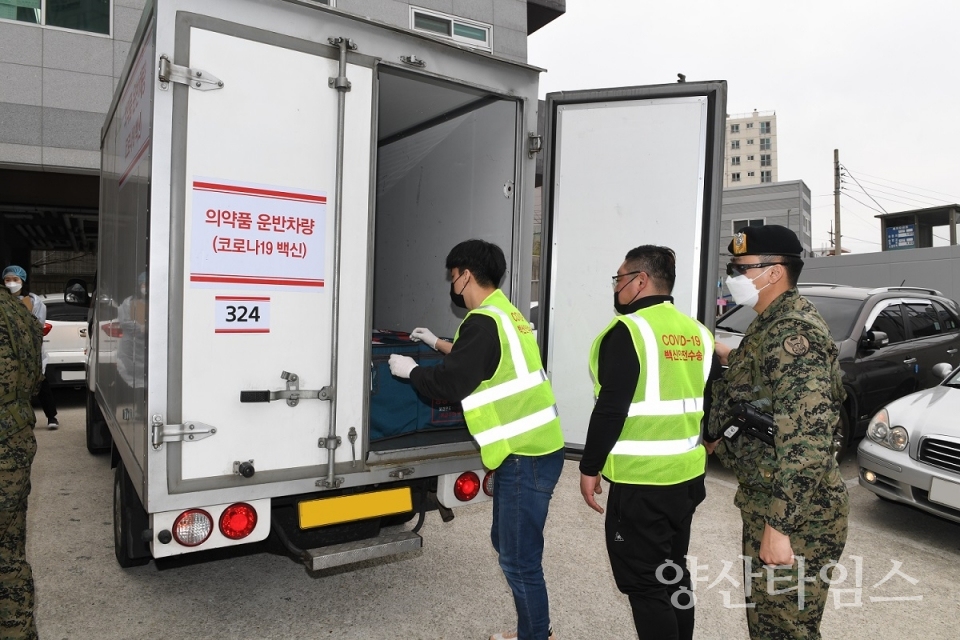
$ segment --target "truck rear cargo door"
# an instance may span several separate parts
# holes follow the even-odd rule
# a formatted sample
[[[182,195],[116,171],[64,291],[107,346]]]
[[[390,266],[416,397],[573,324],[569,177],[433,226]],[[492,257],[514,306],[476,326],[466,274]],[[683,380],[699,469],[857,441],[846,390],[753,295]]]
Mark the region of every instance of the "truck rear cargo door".
[[[724,81],[556,93],[547,95],[546,106],[540,306],[543,314],[539,337],[548,374],[553,384],[568,448],[582,450],[594,399],[588,363],[591,343],[615,315],[610,282],[629,249],[646,243],[671,247],[677,254],[677,280],[673,293],[677,307],[713,327],[716,289],[726,87]]]
[[[252,460],[253,482],[318,474],[328,455],[317,443],[327,436],[331,418],[336,420],[345,444],[335,453],[338,463],[362,458],[362,437],[353,448],[346,444],[350,427],[360,430],[364,400],[365,308],[368,245],[372,91],[372,66],[351,55],[346,74],[352,86],[346,95],[342,225],[335,227],[336,166],[338,138],[338,93],[327,81],[338,76],[338,49],[247,29],[231,34],[230,26],[190,27],[187,50],[177,50],[179,64],[217,76],[223,88],[205,91],[176,86],[174,127],[185,126],[182,183],[182,273],[171,286],[171,407],[179,392],[180,420],[216,430],[215,434],[174,444],[170,462],[174,480],[222,478],[222,485],[238,481],[238,465]],[[300,390],[299,400],[282,397],[266,402],[270,392]],[[337,393],[337,415],[332,417],[332,403],[318,392]],[[333,335],[337,294],[340,312],[338,335]],[[335,254],[339,242],[341,266],[335,270]]]

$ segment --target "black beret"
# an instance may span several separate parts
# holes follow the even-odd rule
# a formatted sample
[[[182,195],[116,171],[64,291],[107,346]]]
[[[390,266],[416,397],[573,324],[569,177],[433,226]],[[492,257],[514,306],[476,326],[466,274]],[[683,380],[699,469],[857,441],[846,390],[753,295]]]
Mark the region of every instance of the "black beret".
[[[728,247],[728,251],[734,256],[747,255],[777,255],[799,257],[803,254],[803,248],[796,234],[789,228],[778,225],[766,225],[764,226],[750,226],[741,228],[734,236]]]

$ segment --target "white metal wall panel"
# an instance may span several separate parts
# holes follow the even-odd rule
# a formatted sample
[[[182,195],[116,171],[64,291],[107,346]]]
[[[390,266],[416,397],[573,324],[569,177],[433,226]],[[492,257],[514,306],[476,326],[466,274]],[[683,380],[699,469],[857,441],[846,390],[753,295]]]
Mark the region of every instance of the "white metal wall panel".
[[[324,464],[327,453],[317,445],[329,427],[330,403],[304,399],[294,408],[281,401],[259,404],[240,404],[240,390],[283,389],[282,370],[298,374],[301,389],[318,389],[331,383],[330,374],[334,257],[334,209],[337,120],[337,92],[327,87],[326,79],[337,75],[337,61],[195,28],[191,30],[190,65],[209,71],[225,82],[223,90],[190,93],[188,111],[184,292],[182,396],[182,419],[216,426],[216,436],[182,446],[182,476],[183,480],[233,474],[233,462],[253,459],[257,472]],[[191,279],[191,257],[196,231],[193,183],[198,178],[242,185],[263,185],[291,192],[326,195],[325,229],[314,229],[325,234],[322,274],[298,272],[298,276],[325,279],[323,287],[293,287],[282,284],[199,284]],[[349,310],[363,309],[366,281],[369,163],[372,71],[352,65],[347,68],[353,87],[347,95],[347,143],[343,222],[340,359],[338,427],[344,436],[350,426],[361,426],[364,342],[361,317]],[[251,334],[217,333],[216,296],[269,296],[269,333]],[[350,446],[340,448],[336,460],[350,460]],[[296,234],[277,234],[277,240],[298,240]]]
[[[669,246],[677,253],[677,279],[673,294],[679,310],[695,316],[698,307],[702,245],[705,152],[708,132],[708,99],[704,96],[563,105],[557,106],[553,193],[551,282],[547,372],[555,392],[566,443],[582,448],[593,404],[593,384],[588,365],[591,342],[614,316],[611,281],[628,250],[644,243]]]

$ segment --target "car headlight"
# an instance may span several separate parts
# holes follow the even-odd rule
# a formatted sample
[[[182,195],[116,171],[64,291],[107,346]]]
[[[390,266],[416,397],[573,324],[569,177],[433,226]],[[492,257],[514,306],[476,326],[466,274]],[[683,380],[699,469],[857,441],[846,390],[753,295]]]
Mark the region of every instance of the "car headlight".
[[[885,409],[881,409],[871,420],[867,429],[867,436],[873,441],[883,446],[896,451],[903,451],[908,445],[909,439],[907,430],[903,426],[890,427],[889,412]]]

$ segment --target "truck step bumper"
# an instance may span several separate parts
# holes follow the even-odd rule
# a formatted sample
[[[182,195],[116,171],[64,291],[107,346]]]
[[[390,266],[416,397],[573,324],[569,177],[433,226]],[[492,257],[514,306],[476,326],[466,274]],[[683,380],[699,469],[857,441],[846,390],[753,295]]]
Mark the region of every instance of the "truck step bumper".
[[[372,559],[416,550],[422,548],[422,537],[411,531],[403,531],[396,533],[384,534],[374,538],[309,550],[305,551],[305,563],[308,568],[315,571]]]

